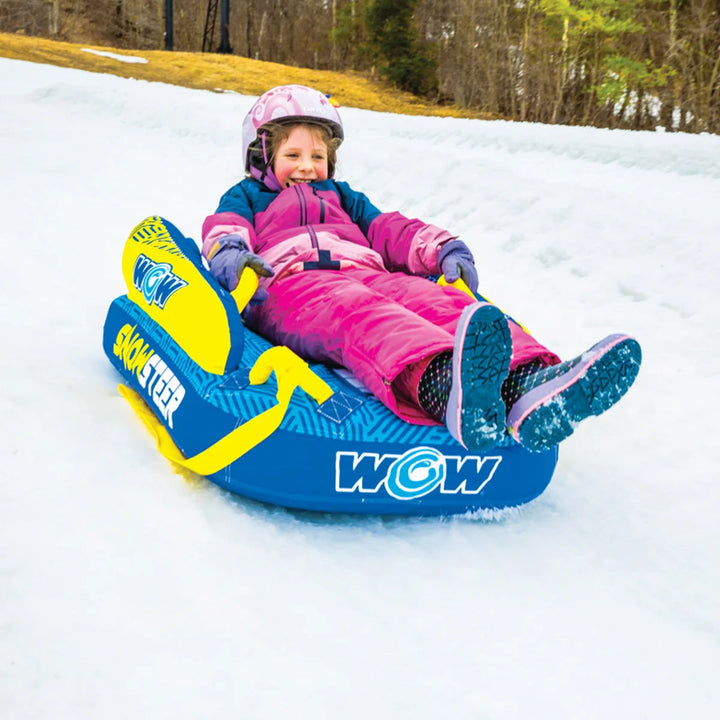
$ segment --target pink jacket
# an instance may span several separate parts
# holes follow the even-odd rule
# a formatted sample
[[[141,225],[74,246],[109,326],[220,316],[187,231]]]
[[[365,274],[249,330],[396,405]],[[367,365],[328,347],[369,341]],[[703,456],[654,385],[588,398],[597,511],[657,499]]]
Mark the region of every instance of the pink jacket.
[[[269,190],[257,180],[247,178],[229,190],[223,197],[216,213],[208,217],[203,224],[203,253],[209,260],[219,248],[218,241],[226,234],[239,234],[252,252],[262,256],[275,270],[274,277],[261,280],[266,286],[287,275],[309,269],[341,269],[349,267],[370,268],[380,272],[400,270],[414,275],[439,274],[437,257],[440,247],[456,237],[440,228],[404,216],[398,212],[382,213],[362,194],[355,191],[346,183],[331,180],[289,187],[278,193]]]

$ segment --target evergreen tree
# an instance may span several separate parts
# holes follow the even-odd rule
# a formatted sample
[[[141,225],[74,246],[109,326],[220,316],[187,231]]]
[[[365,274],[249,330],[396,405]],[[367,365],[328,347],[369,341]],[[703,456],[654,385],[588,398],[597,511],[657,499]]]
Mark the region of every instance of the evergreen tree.
[[[369,46],[380,72],[400,88],[419,95],[433,95],[437,90],[436,62],[430,55],[429,45],[422,42],[413,23],[413,17],[418,0],[373,0],[367,10],[365,19]]]

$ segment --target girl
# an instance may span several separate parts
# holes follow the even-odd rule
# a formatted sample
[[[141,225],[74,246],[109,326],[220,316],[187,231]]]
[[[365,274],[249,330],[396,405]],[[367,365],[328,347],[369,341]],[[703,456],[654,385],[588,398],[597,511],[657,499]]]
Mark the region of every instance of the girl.
[[[605,411],[621,398],[637,376],[641,357],[639,344],[627,335],[610,335],[579,357],[564,363],[492,304],[476,301],[458,288],[433,284],[426,276],[443,274],[449,283],[461,278],[474,293],[479,282],[469,247],[449,232],[396,212],[382,213],[362,194],[333,178],[337,149],[344,137],[338,112],[320,92],[300,85],[274,87],[257,100],[243,122],[243,155],[247,177],[224,193],[217,209],[203,224],[203,251],[212,274],[225,289],[234,290],[246,265],[258,273],[264,301],[252,303],[243,314],[248,325],[276,344],[285,344],[307,360],[342,365],[354,373],[383,403],[406,421],[419,424],[444,423],[453,437],[470,450],[483,450],[498,444],[508,431],[529,450],[548,449],[570,435],[578,421]]]

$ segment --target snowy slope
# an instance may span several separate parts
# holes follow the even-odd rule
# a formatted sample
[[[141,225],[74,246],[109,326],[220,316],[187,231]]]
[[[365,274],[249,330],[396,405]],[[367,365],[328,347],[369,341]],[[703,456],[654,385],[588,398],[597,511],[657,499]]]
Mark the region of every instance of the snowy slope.
[[[720,138],[385,115],[342,108],[347,140],[340,153],[339,176],[365,192],[383,209],[398,209],[458,232],[476,252],[483,291],[560,354],[570,358],[609,332],[628,331],[640,338],[646,358],[638,381],[622,404],[563,443],[557,475],[540,500],[494,519],[416,520],[361,519],[286,512],[226,495],[207,482],[176,474],[115,390],[118,379],[101,352],[101,330],[109,301],[124,291],[120,268],[121,247],[132,226],[149,214],[162,214],[192,237],[240,170],[240,123],[253,98],[209,93],[0,59],[0,242],[2,246],[0,390],[0,717],[17,719],[368,718],[598,718],[715,718],[720,708],[720,559],[718,446],[711,410],[719,393],[718,278],[720,271]]]

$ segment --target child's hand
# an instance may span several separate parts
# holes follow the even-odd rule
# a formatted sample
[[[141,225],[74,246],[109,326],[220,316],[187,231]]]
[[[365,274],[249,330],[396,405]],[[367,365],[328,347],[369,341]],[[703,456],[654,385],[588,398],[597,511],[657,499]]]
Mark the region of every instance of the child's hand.
[[[220,249],[215,252],[209,262],[210,273],[225,289],[232,291],[237,287],[240,276],[245,267],[249,267],[259,275],[265,277],[271,277],[274,273],[270,265],[261,257],[251,252],[245,244],[241,237],[237,235],[227,235],[219,240]]]
[[[441,248],[438,254],[438,264],[448,283],[452,283],[461,278],[474,294],[478,288],[478,277],[472,254],[464,242],[456,239],[448,242]]]
[[[249,267],[259,275],[265,277],[270,277],[274,275],[272,267],[260,256],[246,250],[244,251],[240,250],[240,255],[238,259],[236,275],[239,280],[245,267]]]

